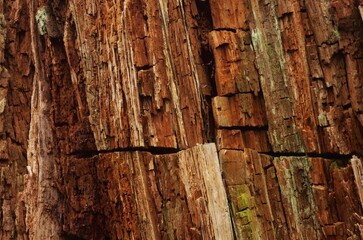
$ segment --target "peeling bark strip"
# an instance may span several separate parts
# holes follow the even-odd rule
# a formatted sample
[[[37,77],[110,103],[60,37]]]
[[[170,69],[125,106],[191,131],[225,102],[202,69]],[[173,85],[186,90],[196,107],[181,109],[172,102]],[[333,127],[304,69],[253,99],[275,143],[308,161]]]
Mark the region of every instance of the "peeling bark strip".
[[[201,219],[202,223],[202,237],[205,239],[212,237],[216,239],[233,239],[232,227],[230,219],[227,199],[222,180],[215,143],[197,146],[189,150],[179,152],[181,175],[181,179],[186,188],[186,193],[190,208],[196,208],[191,211],[195,213],[196,217]],[[202,212],[207,212],[207,215],[198,217]],[[194,206],[190,205],[191,202]]]
[[[363,136],[363,33],[362,3],[352,0],[122,0],[109,1],[53,0],[0,0],[0,239],[277,239],[363,239],[363,191],[362,178]]]
[[[362,207],[363,209],[363,168],[361,160],[358,157],[354,156],[353,156],[351,160],[352,167],[355,179],[355,182],[357,189],[360,201]]]

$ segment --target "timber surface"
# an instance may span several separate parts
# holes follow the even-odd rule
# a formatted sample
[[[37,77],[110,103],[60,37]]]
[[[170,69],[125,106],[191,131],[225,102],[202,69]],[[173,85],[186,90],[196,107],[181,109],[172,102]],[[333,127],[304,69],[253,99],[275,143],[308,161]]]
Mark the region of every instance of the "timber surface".
[[[363,11],[358,1],[350,0],[119,0],[68,0],[0,0],[0,239],[293,239],[363,239],[363,170],[361,160],[363,155]]]

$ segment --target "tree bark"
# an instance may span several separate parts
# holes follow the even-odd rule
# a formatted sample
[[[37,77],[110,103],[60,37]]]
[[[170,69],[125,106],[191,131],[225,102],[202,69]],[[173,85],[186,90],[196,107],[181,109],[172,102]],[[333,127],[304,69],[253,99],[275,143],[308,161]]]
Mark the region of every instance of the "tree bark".
[[[363,47],[362,8],[358,0],[239,0],[120,0],[114,1],[82,0],[0,0],[0,239],[363,239],[363,170],[361,160],[363,156]]]

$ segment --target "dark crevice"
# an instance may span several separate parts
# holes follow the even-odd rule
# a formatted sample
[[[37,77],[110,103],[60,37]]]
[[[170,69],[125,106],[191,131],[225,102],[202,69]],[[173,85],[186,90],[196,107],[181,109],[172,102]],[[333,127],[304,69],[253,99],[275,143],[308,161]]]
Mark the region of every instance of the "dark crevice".
[[[213,28],[213,24],[211,12],[210,5],[208,0],[199,0],[195,1],[198,12],[196,19],[198,23],[198,32],[200,43],[200,53],[201,63],[208,81],[202,83],[201,87],[202,97],[203,98],[202,111],[203,120],[205,136],[204,137],[206,142],[215,142],[215,123],[213,115],[211,99],[217,94],[215,80],[214,75],[215,63],[213,53],[209,45],[209,39],[208,35]]]
[[[72,156],[78,158],[90,158],[96,156],[100,154],[114,153],[127,152],[133,152],[137,151],[144,152],[148,152],[154,155],[174,154],[179,152],[179,149],[162,147],[129,147],[125,148],[118,148],[107,150],[94,150],[76,151],[72,153],[68,154],[68,156]]]
[[[69,123],[67,122],[61,121],[63,122],[55,122],[54,126],[57,127],[65,127],[69,126]]]
[[[343,110],[347,110],[351,108],[352,106],[351,102],[346,103],[348,104],[343,105]]]
[[[209,0],[197,0],[196,3],[196,4],[198,11],[198,26],[202,26],[204,28],[208,28],[208,30],[211,30],[213,21],[212,20],[212,16],[210,7]]]
[[[70,233],[62,232],[61,235],[61,237],[65,238],[63,239],[74,240],[85,240],[85,238],[80,237],[76,235]]]
[[[0,167],[7,167],[9,163],[9,160],[7,159],[0,159]]]
[[[160,155],[169,154],[178,153],[179,151],[179,149],[173,148],[168,148],[162,147],[164,148],[158,147],[149,147],[143,150],[151,153],[154,155]]]
[[[307,157],[309,156],[305,153],[288,152],[259,152],[259,154],[263,154],[268,155],[274,157]]]
[[[217,92],[216,89],[215,79],[214,74],[215,65],[213,53],[212,52],[208,45],[202,45],[201,48],[201,56],[204,68],[205,71],[208,78],[211,89],[211,96],[215,96]]]
[[[212,102],[211,100],[212,98],[208,96],[205,96],[204,101],[205,101],[204,106],[204,108],[202,112],[204,120],[203,122],[204,124],[206,141],[209,142],[216,142],[216,129],[215,122],[212,109]]]
[[[337,41],[331,41],[327,40],[329,41],[324,41],[319,45],[316,46],[320,47],[324,47],[324,45],[331,46],[332,46],[340,43]],[[320,57],[319,58],[320,60]]]
[[[231,32],[236,33],[236,29],[230,28],[217,28],[213,30],[216,31],[227,31]]]
[[[220,127],[217,129],[224,130],[222,129],[227,130],[239,130],[243,132],[244,131],[266,131],[268,130],[268,126],[234,126],[228,127],[222,126],[224,127]]]
[[[144,70],[148,70],[154,67],[154,65],[146,65],[142,66],[136,66],[136,70],[138,71],[142,70],[146,71]]]
[[[292,18],[293,14],[293,12],[285,12],[281,14],[282,15],[278,17],[279,19],[288,18]]]

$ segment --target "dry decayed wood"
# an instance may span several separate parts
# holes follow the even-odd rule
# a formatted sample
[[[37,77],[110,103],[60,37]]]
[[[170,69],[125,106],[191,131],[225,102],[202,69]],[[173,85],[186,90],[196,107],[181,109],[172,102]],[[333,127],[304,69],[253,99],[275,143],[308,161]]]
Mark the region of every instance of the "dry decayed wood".
[[[362,5],[355,0],[287,0],[143,0],[91,1],[0,0],[0,239],[360,239],[363,234],[362,158],[363,154],[363,54]]]

